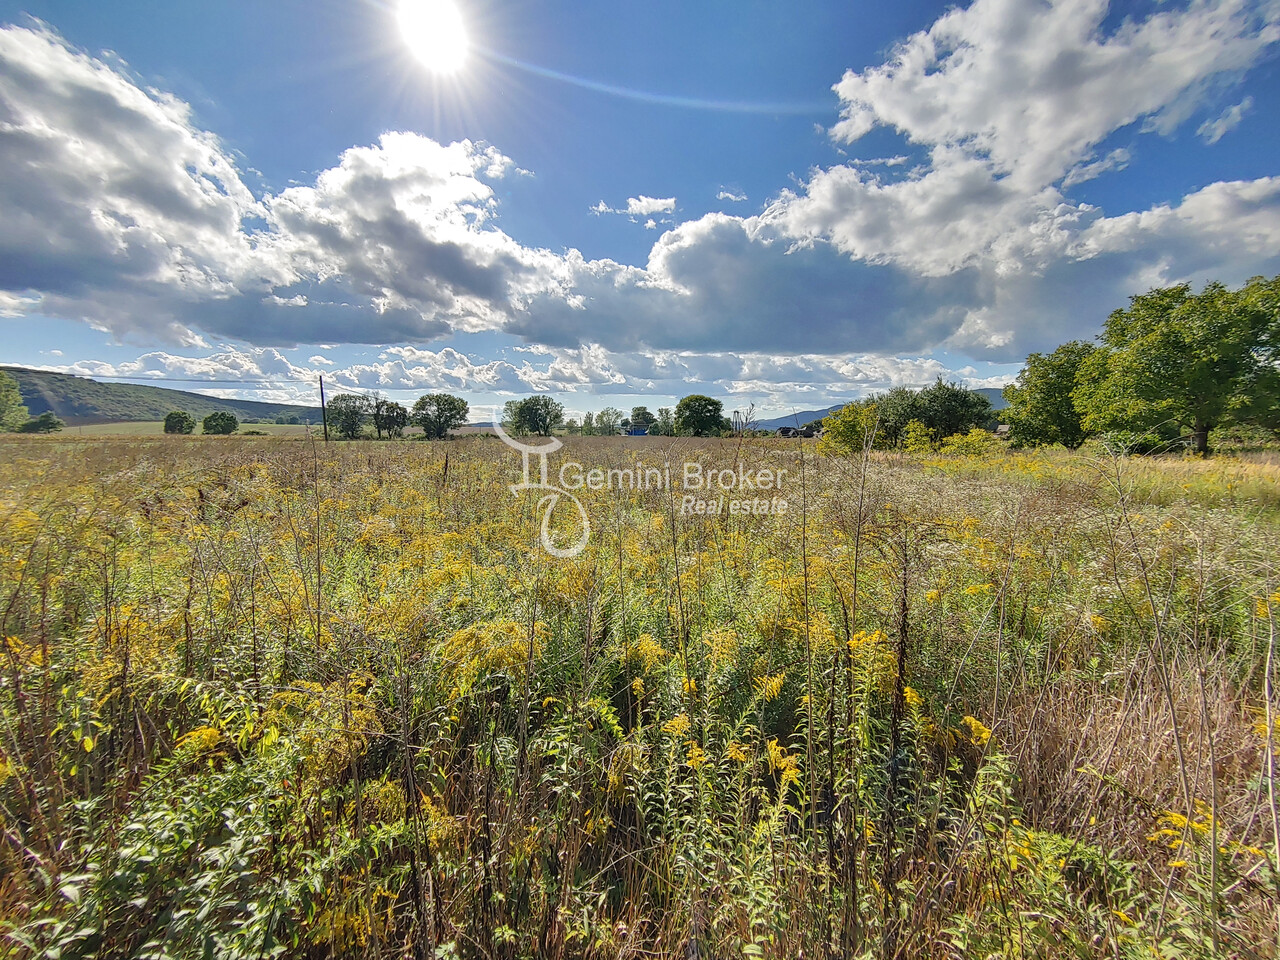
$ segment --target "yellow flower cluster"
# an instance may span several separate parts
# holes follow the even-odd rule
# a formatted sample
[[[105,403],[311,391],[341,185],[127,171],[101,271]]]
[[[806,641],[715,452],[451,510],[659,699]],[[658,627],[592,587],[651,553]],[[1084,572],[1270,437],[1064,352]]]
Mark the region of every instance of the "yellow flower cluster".
[[[684,735],[690,727],[690,721],[686,714],[682,713],[666,721],[662,726],[663,732],[674,737],[680,737]]]
[[[799,779],[798,759],[795,755],[787,753],[786,749],[779,744],[777,738],[773,738],[768,741],[768,757],[771,770],[780,774],[781,783],[785,786],[789,783],[798,783]]]
[[[753,682],[758,692],[766,702],[772,702],[780,696],[786,675],[786,670],[771,676],[756,677]]]
[[[979,720],[971,716],[965,716],[960,723],[965,730],[968,738],[974,745],[983,746],[987,744],[993,732]]]

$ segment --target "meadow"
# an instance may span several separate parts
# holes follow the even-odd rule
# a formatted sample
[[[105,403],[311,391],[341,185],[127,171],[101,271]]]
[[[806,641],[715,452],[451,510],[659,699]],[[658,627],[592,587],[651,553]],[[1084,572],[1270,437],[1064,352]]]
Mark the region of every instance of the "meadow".
[[[1280,465],[1274,457],[1128,458],[1101,450],[1016,453],[992,443],[941,454],[824,456],[800,441],[572,438],[550,460],[610,469],[651,461],[786,472],[786,512],[683,515],[678,489],[580,489],[592,536],[582,554],[560,559],[543,550],[538,496],[512,493],[521,458],[497,440],[318,443],[285,437],[56,437],[0,440],[0,737],[0,953],[17,957],[1276,957],[1280,915],[1279,717],[1274,681],[1280,597]]]

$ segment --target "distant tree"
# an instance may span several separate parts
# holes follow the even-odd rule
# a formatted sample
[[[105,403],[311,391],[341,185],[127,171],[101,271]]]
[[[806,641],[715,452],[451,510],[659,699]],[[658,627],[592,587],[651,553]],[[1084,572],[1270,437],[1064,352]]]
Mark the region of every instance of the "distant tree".
[[[35,418],[27,421],[18,428],[18,432],[25,433],[53,433],[63,429],[66,424],[51,411],[45,411]]]
[[[596,432],[601,435],[612,436],[618,434],[623,416],[621,411],[612,407],[606,407],[596,414],[595,421]]]
[[[570,418],[565,421],[564,427],[567,435],[579,435],[581,432],[581,425],[576,418]]]
[[[17,380],[6,372],[0,371],[0,432],[17,431],[29,418],[28,408],[23,404],[20,388]]]
[[[564,410],[563,405],[548,395],[536,395],[519,401],[516,410],[516,416],[527,432],[549,437],[557,427],[564,422]]]
[[[504,405],[501,422],[504,428],[510,433],[519,437],[527,435],[528,429],[521,412],[521,405],[524,400],[509,400]]]
[[[193,434],[196,424],[195,419],[188,413],[184,411],[171,411],[164,420],[164,433],[169,434]]]
[[[364,426],[370,418],[372,407],[372,400],[368,396],[357,394],[340,394],[329,400],[327,406],[330,423],[341,437],[347,439],[357,439],[361,434]]]
[[[903,386],[899,386],[863,401],[875,405],[879,425],[877,433],[877,445],[888,447],[896,447],[901,444],[907,424],[914,420],[922,422],[925,415],[924,402],[919,391]]]
[[[239,428],[239,422],[235,414],[225,411],[216,411],[203,418],[202,429],[204,434],[219,435],[228,435],[234,433]]]
[[[966,434],[974,427],[986,426],[991,421],[991,403],[984,395],[954,383],[944,382],[940,375],[934,383],[920,392],[923,409],[922,421],[932,434],[935,441],[958,434]]]
[[[657,418],[650,412],[646,406],[637,406],[632,409],[629,419],[631,428],[642,427],[649,430],[656,422]]]
[[[1096,350],[1092,344],[1080,341],[1070,341],[1048,354],[1034,353],[1030,354],[1016,381],[1004,388],[1003,395],[1009,405],[999,416],[1010,425],[1010,440],[1014,446],[1037,446],[1043,444],[1061,444],[1070,449],[1078,448],[1087,436],[1073,396],[1081,369]]]
[[[1236,292],[1214,282],[1195,295],[1187,283],[1132,297],[1129,308],[1112,312],[1103,328],[1102,345],[1083,365],[1073,397],[1086,429],[1093,431],[1117,429],[1139,432],[1169,424],[1189,432],[1194,452],[1209,454],[1209,433],[1215,426],[1251,422],[1271,427],[1280,421],[1280,276],[1267,281],[1259,276]]]
[[[403,431],[409,422],[409,412],[402,404],[377,396],[373,401],[372,412],[372,417],[376,433],[380,440],[384,430],[390,438],[398,438],[403,435]]]
[[[729,428],[729,424],[723,414],[723,402],[704,395],[689,395],[680,400],[675,408],[674,421],[677,434],[691,436],[719,436],[722,431]]]
[[[673,436],[675,431],[674,422],[674,417],[672,408],[663,407],[658,409],[656,421],[650,431],[651,434],[663,436]]]
[[[593,435],[596,431],[596,426],[593,413],[589,411],[583,415],[581,431],[583,435]]]
[[[463,399],[449,394],[431,394],[420,397],[414,404],[411,421],[420,427],[429,439],[442,439],[448,436],[450,430],[463,426],[467,422],[469,415],[469,404]]]

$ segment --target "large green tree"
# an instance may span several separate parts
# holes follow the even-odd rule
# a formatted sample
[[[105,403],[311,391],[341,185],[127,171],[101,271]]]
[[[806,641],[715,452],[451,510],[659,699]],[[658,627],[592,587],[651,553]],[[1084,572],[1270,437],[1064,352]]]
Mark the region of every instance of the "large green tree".
[[[452,395],[442,394],[422,395],[415,403],[411,419],[414,424],[420,426],[428,439],[442,439],[448,436],[449,431],[460,427],[466,423],[469,415],[469,406],[466,400]]]
[[[202,424],[203,433],[213,435],[228,435],[234,433],[238,428],[239,424],[238,419],[234,414],[227,411],[215,411],[204,418]]]
[[[20,388],[17,380],[4,371],[0,371],[0,432],[10,432],[18,430],[29,418],[28,408],[23,404]]]
[[[327,414],[331,425],[342,438],[355,439],[360,436],[364,425],[369,420],[373,404],[372,400],[368,396],[357,394],[341,394],[329,400],[327,404]]]
[[[677,404],[674,415],[674,423],[676,432],[681,435],[702,436],[719,436],[722,431],[729,428],[729,424],[723,413],[723,401],[703,395],[691,395],[683,398]]]
[[[372,420],[379,440],[385,431],[389,438],[399,438],[409,422],[409,411],[402,405],[397,402],[381,397],[374,397],[372,404]]]
[[[1236,291],[1212,282],[1196,295],[1188,284],[1157,289],[1131,298],[1130,308],[1112,312],[1101,336],[1103,346],[1085,361],[1073,396],[1087,430],[1149,430],[1171,425],[1189,434],[1193,451],[1208,454],[1210,430],[1223,424],[1252,422],[1275,426],[1280,397],[1280,277],[1268,280],[1258,277]]]
[[[1079,341],[1070,341],[1048,354],[1034,353],[1030,354],[1016,381],[1004,388],[1003,395],[1009,406],[1001,414],[1001,418],[1010,425],[1010,439],[1015,446],[1037,446],[1043,444],[1060,444],[1072,450],[1079,447],[1087,435],[1073,395],[1081,369],[1097,349],[1090,343]]]
[[[164,419],[164,433],[169,434],[190,434],[194,432],[196,421],[190,414],[184,411],[172,411]]]
[[[934,383],[920,392],[923,409],[921,420],[930,431],[935,442],[959,434],[965,434],[975,427],[985,426],[991,420],[991,403],[985,396],[958,384],[944,381],[940,375]]]
[[[509,401],[504,408],[504,425],[515,430],[518,435],[533,433],[544,436],[550,436],[555,428],[564,423],[564,406],[547,395],[536,395],[516,401]]]

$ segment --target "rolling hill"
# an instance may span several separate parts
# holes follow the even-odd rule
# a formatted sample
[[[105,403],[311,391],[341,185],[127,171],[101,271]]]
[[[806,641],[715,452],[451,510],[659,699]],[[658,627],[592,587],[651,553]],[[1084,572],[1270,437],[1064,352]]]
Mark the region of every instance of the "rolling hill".
[[[322,416],[318,407],[221,398],[190,392],[152,386],[98,381],[73,375],[3,365],[2,370],[17,380],[23,399],[32,418],[50,410],[71,426],[116,422],[161,420],[171,411],[184,410],[198,420],[216,411],[232,412],[242,421],[270,421],[281,415],[296,415],[304,422],[319,422]]]

